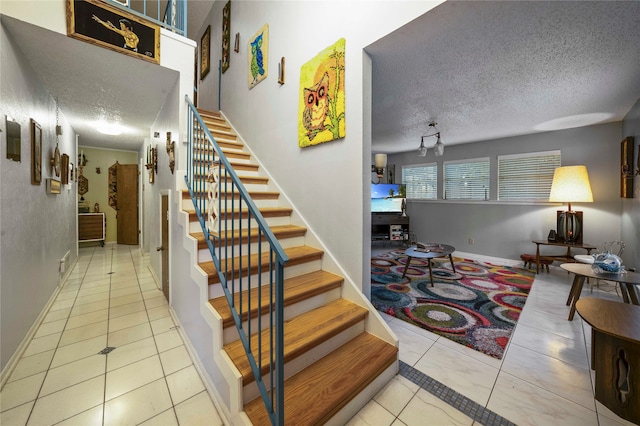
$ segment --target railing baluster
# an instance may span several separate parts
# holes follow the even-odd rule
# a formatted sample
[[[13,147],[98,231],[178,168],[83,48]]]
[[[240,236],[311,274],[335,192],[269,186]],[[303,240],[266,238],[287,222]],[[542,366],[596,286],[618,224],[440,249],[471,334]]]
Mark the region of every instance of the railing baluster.
[[[186,95],[189,121],[194,126],[188,132],[187,170],[185,180],[191,196],[226,298],[230,306],[236,327],[250,363],[259,390],[273,424],[284,425],[283,320],[283,270],[288,258],[258,209],[193,105]],[[248,325],[245,331],[242,323],[243,307],[243,290],[247,289],[247,313],[251,311],[250,292],[253,284],[252,277],[252,221],[256,222],[257,248],[255,269],[257,273],[258,313],[256,325],[252,326],[251,315],[248,316]],[[269,303],[267,307],[268,325],[265,336],[270,341],[265,345],[270,349],[268,354],[262,354],[263,310],[261,303],[263,286],[269,290]],[[209,209],[207,203],[217,203],[217,234],[210,239],[211,232],[216,230],[208,227],[208,222],[205,218]],[[214,189],[209,189],[209,167],[218,168],[217,181]],[[268,390],[260,369],[264,362],[269,362],[269,385]],[[257,347],[253,347],[250,336],[255,327],[257,335]],[[266,261],[268,283],[263,282],[264,268],[262,262],[263,256]],[[217,199],[208,200],[209,190],[217,194]],[[247,236],[245,250],[242,234],[245,227]],[[243,208],[247,211],[245,224],[242,212]],[[244,267],[248,271],[245,278],[242,272]],[[235,293],[240,293],[237,302]],[[246,261],[242,258],[246,252]],[[263,239],[266,245],[263,249]]]

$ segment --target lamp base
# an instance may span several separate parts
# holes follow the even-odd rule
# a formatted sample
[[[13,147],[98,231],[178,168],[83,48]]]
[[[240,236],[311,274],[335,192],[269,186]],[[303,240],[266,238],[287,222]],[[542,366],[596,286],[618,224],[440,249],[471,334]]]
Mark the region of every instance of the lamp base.
[[[557,211],[557,238],[562,242],[569,244],[582,244],[583,240],[582,238],[583,222],[583,211]]]

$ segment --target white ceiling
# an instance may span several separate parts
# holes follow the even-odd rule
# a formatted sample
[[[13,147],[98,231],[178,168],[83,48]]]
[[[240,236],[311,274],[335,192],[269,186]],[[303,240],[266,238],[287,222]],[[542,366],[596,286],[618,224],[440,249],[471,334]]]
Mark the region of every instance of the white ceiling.
[[[429,121],[437,121],[444,145],[464,143],[621,120],[640,97],[640,1],[534,1],[448,1],[366,48],[373,61],[372,152],[391,153],[418,150],[421,135],[429,133]],[[436,138],[427,138],[424,145],[431,149]]]
[[[421,136],[429,131],[428,122],[437,120],[444,144],[464,143],[622,119],[640,96],[640,1],[567,2],[485,1],[449,1],[366,48],[373,61],[372,150],[390,153],[418,149]],[[4,16],[3,23],[53,97],[58,99],[61,111],[80,136],[80,145],[137,150],[178,77],[176,72],[145,61],[103,49],[98,54],[95,46]],[[199,29],[214,2],[190,0],[188,38],[197,39]],[[101,116],[119,121],[131,131],[120,136],[105,136],[95,130],[95,121]],[[429,148],[436,142],[434,137],[425,142]]]
[[[60,111],[79,135],[79,145],[124,150],[139,150],[145,137],[149,137],[150,128],[166,99],[168,93],[178,80],[178,73],[155,64],[92,45],[3,15],[3,23],[44,85],[58,101]],[[98,119],[119,122],[124,128],[123,134],[116,136],[104,135],[96,130]]]

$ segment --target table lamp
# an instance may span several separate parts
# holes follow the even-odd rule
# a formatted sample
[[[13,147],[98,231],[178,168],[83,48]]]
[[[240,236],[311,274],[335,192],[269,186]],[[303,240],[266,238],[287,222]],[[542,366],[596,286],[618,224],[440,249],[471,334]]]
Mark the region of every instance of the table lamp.
[[[549,199],[552,202],[568,202],[568,211],[558,211],[557,218],[557,234],[565,242],[571,244],[578,244],[582,242],[582,232],[583,228],[582,217],[582,212],[573,211],[571,207],[571,202],[593,202],[593,198],[586,166],[582,165],[576,166],[566,166],[555,168]]]

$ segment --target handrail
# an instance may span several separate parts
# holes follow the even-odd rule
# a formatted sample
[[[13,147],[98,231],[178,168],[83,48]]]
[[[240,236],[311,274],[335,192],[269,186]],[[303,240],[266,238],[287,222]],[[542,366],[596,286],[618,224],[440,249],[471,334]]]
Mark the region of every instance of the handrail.
[[[186,184],[192,200],[219,278],[259,390],[273,425],[284,425],[284,341],[283,294],[284,266],[289,259],[239,178],[187,94],[185,98],[188,109],[188,140]],[[257,289],[259,302],[263,291],[269,291],[271,304],[263,309],[259,303],[257,317],[252,321],[249,314],[247,324],[243,324],[243,291],[249,291],[253,288]],[[261,366],[268,363],[268,376],[262,373]],[[247,313],[251,312],[250,297],[247,301]],[[257,335],[257,344],[252,342],[251,335]],[[258,227],[251,229],[252,223]]]
[[[127,11],[135,15],[142,17],[182,36],[187,37],[187,0],[169,0],[166,5],[165,10],[163,15],[161,15],[161,0],[143,0],[142,2],[136,1],[133,9],[131,0],[106,0],[111,4],[117,7],[127,9]],[[155,11],[151,8],[147,9],[147,3],[155,2],[157,6]]]

